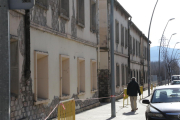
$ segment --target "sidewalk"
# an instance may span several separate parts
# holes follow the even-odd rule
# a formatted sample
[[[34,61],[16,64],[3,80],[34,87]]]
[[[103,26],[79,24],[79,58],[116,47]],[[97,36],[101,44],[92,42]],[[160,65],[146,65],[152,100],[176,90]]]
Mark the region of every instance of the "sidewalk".
[[[139,95],[138,97],[137,104],[138,110],[135,112],[131,112],[130,100],[128,97],[129,103],[128,101],[129,105],[126,105],[127,104],[127,100],[125,101],[125,106],[123,109],[123,99],[120,99],[116,101],[116,116],[115,118],[111,118],[111,103],[102,103],[101,106],[98,107],[81,113],[77,114],[76,115],[76,120],[145,120],[145,116],[146,104],[142,104],[142,99],[141,101]],[[148,96],[148,90],[147,90],[143,92],[143,98],[148,99],[150,99],[151,98],[146,96]]]

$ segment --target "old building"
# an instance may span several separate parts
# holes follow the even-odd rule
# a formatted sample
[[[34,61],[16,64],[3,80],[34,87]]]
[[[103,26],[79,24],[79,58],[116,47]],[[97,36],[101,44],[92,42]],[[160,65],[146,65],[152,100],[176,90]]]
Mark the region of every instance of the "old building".
[[[147,76],[147,39],[141,31],[136,26],[130,19],[132,18],[130,14],[121,6],[119,2],[115,0],[114,11],[114,62],[115,87],[115,91],[117,98],[121,97],[123,97],[119,94],[123,92],[123,89],[127,87],[127,83],[129,82],[131,76],[132,77],[136,77],[139,84],[145,86],[143,87],[147,87]],[[112,94],[110,94],[111,90],[110,81],[111,69],[110,71],[111,66],[110,47],[110,0],[103,0],[99,1],[99,5],[100,19],[99,24],[100,46],[100,59],[99,80],[99,96],[102,97],[108,97]],[[104,101],[109,101],[109,98]]]
[[[99,40],[99,24],[98,0],[36,0],[36,4],[30,11],[20,10],[10,10],[10,23],[11,45],[11,120],[20,119],[41,119],[45,118],[60,100],[64,100],[72,98],[76,99],[76,113],[99,105],[99,100],[91,100],[90,98],[98,98],[98,88],[97,71],[99,63],[99,50],[98,46]],[[53,118],[57,116],[57,110],[49,117]],[[77,100],[78,99],[85,99],[83,100]]]

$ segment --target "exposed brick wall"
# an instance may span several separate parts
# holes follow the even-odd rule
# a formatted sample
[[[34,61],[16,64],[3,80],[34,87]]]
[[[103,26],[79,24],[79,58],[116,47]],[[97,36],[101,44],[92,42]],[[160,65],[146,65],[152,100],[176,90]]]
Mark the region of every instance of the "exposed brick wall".
[[[99,97],[109,97],[110,95],[110,77],[109,70],[107,69],[102,69],[104,70],[99,70]],[[101,102],[106,101],[106,99],[102,99],[100,100]]]

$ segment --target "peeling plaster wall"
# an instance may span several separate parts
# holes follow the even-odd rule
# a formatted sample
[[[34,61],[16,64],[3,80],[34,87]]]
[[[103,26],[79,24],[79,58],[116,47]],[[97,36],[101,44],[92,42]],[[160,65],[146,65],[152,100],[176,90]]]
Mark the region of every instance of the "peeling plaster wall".
[[[70,0],[70,19],[71,20],[67,21],[59,17],[58,12],[58,6],[59,8],[58,0],[48,0],[48,7],[42,7],[36,4],[30,11],[31,27],[34,23],[38,29],[31,28],[31,77],[28,79],[26,79],[24,74],[25,60],[25,35],[24,28],[25,24],[24,19],[24,11],[10,11],[10,34],[15,35],[18,41],[19,61],[19,95],[11,95],[11,120],[25,119],[29,120],[44,119],[51,111],[60,100],[59,97],[59,54],[66,54],[70,56],[70,64],[71,70],[70,83],[70,98],[81,99],[85,99],[84,101],[80,100],[76,100],[76,113],[99,105],[99,100],[91,100],[90,98],[98,98],[98,92],[92,93],[90,87],[90,60],[93,59],[97,61],[98,57],[96,49],[97,42],[99,38],[98,33],[94,33],[90,32],[90,26],[87,25],[84,30],[77,28],[76,21],[76,3],[74,0]],[[48,51],[49,57],[49,87],[50,96],[49,94],[50,101],[48,104],[44,104],[34,105],[34,50]],[[77,95],[76,90],[77,92],[77,74],[73,71],[77,71],[77,57],[85,57],[86,75],[86,94],[82,96]],[[68,39],[62,35],[62,37],[43,31],[42,32],[42,28],[54,33],[57,34],[57,33],[61,35],[61,33],[67,36],[70,35],[74,39]],[[57,108],[54,113],[49,118],[53,118],[57,116]],[[86,46],[84,41],[88,42],[95,46]],[[90,12],[90,11],[86,9],[85,13],[87,18]],[[89,20],[90,19],[86,19],[86,24],[88,24]],[[89,3],[85,0],[86,7]],[[75,38],[78,41],[74,41]]]

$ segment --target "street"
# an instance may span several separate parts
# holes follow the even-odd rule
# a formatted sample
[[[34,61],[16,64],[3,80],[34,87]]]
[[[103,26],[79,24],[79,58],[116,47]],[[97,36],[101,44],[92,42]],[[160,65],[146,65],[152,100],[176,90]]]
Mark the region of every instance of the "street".
[[[142,102],[139,96],[138,97],[137,104],[138,110],[135,112],[131,112],[130,99],[128,98],[129,101],[129,105],[126,105],[127,103],[127,101],[125,101],[125,107],[123,109],[123,99],[120,99],[116,101],[116,116],[115,118],[111,118],[111,103],[102,103],[100,107],[95,108],[78,114],[76,114],[76,120],[145,120],[145,114],[146,106],[148,105],[142,104]],[[151,98],[146,96],[148,96],[148,90],[145,90],[143,93],[143,99],[149,99]]]

